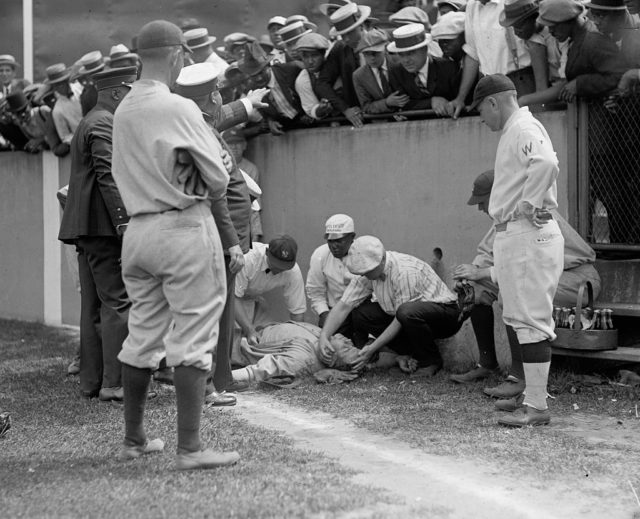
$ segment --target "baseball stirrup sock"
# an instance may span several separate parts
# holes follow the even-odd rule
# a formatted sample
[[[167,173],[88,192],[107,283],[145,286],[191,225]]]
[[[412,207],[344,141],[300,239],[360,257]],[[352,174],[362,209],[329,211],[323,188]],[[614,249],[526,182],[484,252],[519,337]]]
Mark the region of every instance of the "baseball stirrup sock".
[[[206,383],[208,372],[194,367],[181,365],[174,369],[174,384],[176,392],[178,431],[178,453],[201,451],[200,426]]]

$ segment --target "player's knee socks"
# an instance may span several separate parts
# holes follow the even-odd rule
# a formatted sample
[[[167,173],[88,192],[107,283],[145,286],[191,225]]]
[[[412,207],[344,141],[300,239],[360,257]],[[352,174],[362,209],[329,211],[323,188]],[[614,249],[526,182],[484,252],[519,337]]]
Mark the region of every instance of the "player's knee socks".
[[[523,344],[522,348],[523,364],[525,376],[525,397],[524,404],[539,410],[547,409],[547,387],[548,375],[551,362],[551,345],[547,339],[536,343]]]
[[[494,315],[492,307],[487,305],[479,304],[474,306],[471,312],[471,320],[479,351],[479,364],[483,367],[489,369],[493,369],[498,366],[495,347],[494,330]]]
[[[511,354],[511,365],[509,373],[520,380],[524,380],[523,360],[522,355],[523,355],[521,346],[518,340],[515,330],[510,326],[506,326],[506,330]]]
[[[200,426],[206,383],[207,371],[191,366],[180,365],[174,369],[174,384],[176,393],[178,432],[178,453],[201,451]]]
[[[139,368],[122,363],[122,379],[124,398],[125,438],[125,444],[130,445],[143,445],[146,440],[146,435],[144,429],[144,412],[152,370]]]

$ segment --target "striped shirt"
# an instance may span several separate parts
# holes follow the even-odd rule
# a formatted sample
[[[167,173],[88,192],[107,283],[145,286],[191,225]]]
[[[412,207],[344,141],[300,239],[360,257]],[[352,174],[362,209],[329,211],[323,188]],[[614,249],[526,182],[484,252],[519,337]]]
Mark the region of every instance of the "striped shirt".
[[[383,311],[394,316],[401,304],[416,301],[443,303],[451,303],[457,300],[455,296],[427,263],[415,257],[402,253],[387,251],[384,272],[385,280],[369,280],[364,276],[360,276],[353,280],[343,294],[341,301],[350,306],[355,307],[363,302],[373,293],[376,297]]]

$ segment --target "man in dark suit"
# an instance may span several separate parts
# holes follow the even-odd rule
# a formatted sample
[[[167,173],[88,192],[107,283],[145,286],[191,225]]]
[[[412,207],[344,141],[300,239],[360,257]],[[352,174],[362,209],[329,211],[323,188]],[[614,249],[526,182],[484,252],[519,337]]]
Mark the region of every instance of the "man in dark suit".
[[[354,86],[360,105],[365,113],[379,113],[390,112],[402,108],[410,100],[407,95],[392,91],[389,81],[389,67],[393,61],[386,52],[386,47],[388,40],[386,33],[377,29],[373,29],[363,35],[356,52],[362,54],[366,62],[354,72],[353,77]]]
[[[8,149],[23,149],[29,139],[12,120],[6,105],[6,97],[14,93],[21,91],[30,84],[28,80],[16,78],[16,71],[18,64],[13,55],[0,55],[0,142],[0,149],[5,147]]]
[[[223,76],[224,70],[213,63],[200,63],[183,68],[176,82],[175,91],[184,97],[191,99],[198,105],[206,122],[227,153],[227,158],[231,163],[229,170],[230,177],[226,192],[212,200],[212,211],[220,236],[225,255],[225,267],[227,283],[227,292],[225,306],[220,322],[219,338],[215,356],[212,381],[214,387],[208,384],[207,402],[215,406],[227,406],[236,404],[236,397],[225,392],[244,389],[232,379],[230,361],[235,322],[234,303],[235,276],[244,264],[244,256],[251,248],[251,202],[248,187],[235,161],[232,151],[219,133],[236,125],[247,121],[252,110],[267,107],[261,100],[268,93],[266,89],[251,91],[246,98],[223,105],[221,96],[218,90],[218,79]],[[188,160],[187,156],[178,159]]]
[[[327,99],[331,104],[334,110],[343,114],[354,127],[363,127],[362,112],[353,82],[353,74],[359,65],[358,57],[355,52],[362,37],[364,24],[371,13],[371,8],[367,6],[358,6],[354,3],[348,3],[334,12],[330,17],[331,22],[336,34],[341,36],[342,40],[336,42],[327,56],[314,88],[318,99]],[[341,88],[336,88],[337,82],[341,82]]]
[[[303,68],[303,64],[297,61],[286,63],[275,63],[271,65],[267,55],[257,42],[247,45],[247,51],[243,57],[238,63],[238,68],[248,77],[251,88],[269,88],[270,90],[263,100],[268,106],[260,109],[261,114],[267,121],[271,133],[275,135],[282,135],[287,127],[299,122],[304,113],[297,93],[295,89],[295,80]]]
[[[67,203],[64,211],[58,239],[66,243],[75,243],[79,251],[81,284],[82,312],[91,311],[84,304],[92,304],[92,296],[97,292],[101,305],[101,347],[95,340],[90,343],[81,341],[81,356],[80,379],[82,394],[87,397],[99,396],[100,400],[123,400],[121,366],[117,356],[128,333],[127,323],[130,304],[122,278],[120,261],[122,244],[121,237],[126,229],[128,216],[111,172],[113,114],[116,108],[129,91],[130,85],[136,78],[136,67],[129,67],[98,73],[95,78],[98,95],[98,103],[82,120],[71,142],[72,164]]]
[[[431,42],[431,36],[426,33],[423,24],[407,24],[393,31],[392,35],[394,40],[388,47],[390,52],[398,53],[400,63],[390,67],[390,81],[392,89],[408,96],[410,101],[403,107],[407,110],[433,109],[438,116],[450,116],[448,102],[455,98],[458,91],[460,78],[458,66],[453,61],[433,57],[429,55],[428,46]]]

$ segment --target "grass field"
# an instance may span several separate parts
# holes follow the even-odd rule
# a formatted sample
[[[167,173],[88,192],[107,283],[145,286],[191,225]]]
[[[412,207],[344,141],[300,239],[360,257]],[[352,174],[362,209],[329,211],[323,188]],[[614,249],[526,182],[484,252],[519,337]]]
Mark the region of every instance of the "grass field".
[[[237,449],[243,459],[232,468],[186,473],[171,472],[175,447],[175,396],[171,387],[157,386],[157,396],[148,402],[147,429],[151,437],[162,437],[167,445],[165,453],[130,462],[116,461],[123,432],[122,407],[80,397],[76,377],[64,377],[78,338],[60,330],[12,321],[0,321],[0,411],[11,411],[13,425],[6,437],[0,440],[0,517],[213,517],[238,518],[333,517],[337,514],[392,501],[382,493],[350,482],[351,473],[337,463],[316,454],[295,449],[288,438],[265,429],[250,426],[227,410],[207,409],[203,421],[203,438],[210,447],[224,450]]]

